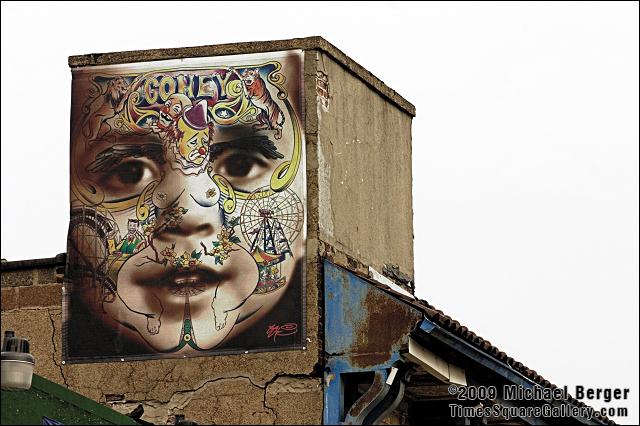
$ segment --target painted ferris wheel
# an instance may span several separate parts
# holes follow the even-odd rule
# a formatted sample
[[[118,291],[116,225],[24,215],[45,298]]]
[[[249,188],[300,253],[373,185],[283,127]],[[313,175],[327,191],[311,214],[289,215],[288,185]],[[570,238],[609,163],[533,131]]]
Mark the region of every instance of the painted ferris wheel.
[[[302,202],[294,192],[289,189],[266,196],[270,191],[268,187],[262,187],[250,194],[244,203],[241,214],[241,231],[258,266],[260,277],[255,293],[267,293],[278,289],[286,284],[286,277],[281,276],[281,265],[286,259],[287,255],[293,257],[291,245],[300,235],[304,220],[304,214]]]

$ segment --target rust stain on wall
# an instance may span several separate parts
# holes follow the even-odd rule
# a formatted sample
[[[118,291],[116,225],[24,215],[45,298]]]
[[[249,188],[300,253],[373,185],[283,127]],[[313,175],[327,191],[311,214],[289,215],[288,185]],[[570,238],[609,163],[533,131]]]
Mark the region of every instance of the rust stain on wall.
[[[399,350],[406,337],[420,319],[420,315],[409,306],[399,303],[380,291],[372,289],[365,297],[362,309],[366,314],[364,320],[358,324],[355,330],[355,339],[352,348],[352,361],[355,366],[362,368],[370,367],[384,362],[390,359],[393,352]]]

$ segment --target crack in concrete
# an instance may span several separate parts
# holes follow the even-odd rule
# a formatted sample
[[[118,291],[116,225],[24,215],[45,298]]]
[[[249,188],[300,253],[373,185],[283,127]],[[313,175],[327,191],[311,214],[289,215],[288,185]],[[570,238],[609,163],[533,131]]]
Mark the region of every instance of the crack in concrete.
[[[177,366],[177,364],[173,364],[170,369],[165,375],[163,379],[158,381],[151,389],[144,393],[147,395],[154,392],[159,387],[162,382],[167,382],[169,377],[172,376]]]
[[[277,424],[278,414],[274,408],[267,405],[267,394],[269,386],[273,384],[279,377],[285,376],[284,372],[280,372],[275,374],[269,381],[265,382],[265,384],[263,394],[263,406],[267,409],[273,414],[274,418],[274,424]]]
[[[268,383],[263,386],[253,381],[251,377],[241,375],[229,376],[219,377],[205,381],[194,389],[175,391],[168,400],[164,401],[156,399],[146,400],[125,400],[124,405],[141,403],[152,408],[162,408],[166,410],[167,418],[176,414],[174,410],[184,410],[198,393],[204,389],[208,385],[216,382],[225,380],[244,379],[248,381],[251,385],[264,390],[263,397],[263,405],[266,411],[264,413],[272,415],[275,420],[277,420],[277,415],[272,408],[266,405],[266,390]],[[167,378],[170,373],[164,377]]]
[[[55,338],[56,332],[55,319],[54,321],[53,315],[54,315],[50,309],[47,309],[48,315],[51,323],[52,329],[51,337],[53,348],[52,359],[55,365],[59,368],[60,372],[63,382],[64,386],[68,388],[69,386],[65,377],[63,368],[62,364],[57,362],[56,357],[56,347],[57,347]]]
[[[218,377],[206,380],[193,389],[175,391],[168,400],[149,399],[139,400],[126,400],[123,405],[142,404],[154,409],[160,408],[165,411],[167,418],[186,408],[198,394],[208,386],[214,383],[227,380],[246,380],[253,386],[263,390],[262,395],[263,396],[262,403],[265,411],[258,411],[252,412],[253,415],[262,413],[269,415],[273,418],[273,424],[277,424],[279,414],[276,408],[269,405],[268,400],[269,397],[268,392],[270,387],[280,379],[284,378],[295,379],[307,379],[314,378],[314,375],[300,374],[288,374],[283,371],[279,371],[263,384],[254,381],[251,376],[241,375],[228,376]],[[169,377],[173,369],[164,376],[165,380]]]

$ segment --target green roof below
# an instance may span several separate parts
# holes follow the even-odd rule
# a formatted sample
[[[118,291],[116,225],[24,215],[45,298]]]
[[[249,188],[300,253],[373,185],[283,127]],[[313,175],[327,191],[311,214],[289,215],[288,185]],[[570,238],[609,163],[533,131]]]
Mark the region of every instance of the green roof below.
[[[1,391],[1,425],[42,425],[44,416],[66,425],[107,425],[111,424],[126,425],[134,425],[138,424],[131,418],[123,415],[77,393],[34,374],[31,389],[27,391]]]

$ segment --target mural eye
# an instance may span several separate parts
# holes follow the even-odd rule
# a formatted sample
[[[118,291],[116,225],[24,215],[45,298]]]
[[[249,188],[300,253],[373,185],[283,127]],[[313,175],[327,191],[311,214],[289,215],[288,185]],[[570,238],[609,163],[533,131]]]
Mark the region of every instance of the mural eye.
[[[123,162],[112,169],[102,174],[98,181],[107,198],[126,198],[132,196],[137,196],[149,183],[160,178],[161,173],[159,167],[151,160],[141,158],[139,159],[133,159]]]
[[[136,184],[141,181],[144,176],[146,171],[143,165],[139,162],[132,161],[123,164],[117,167],[114,172],[114,177],[119,180],[120,183],[127,185],[132,185]]]
[[[269,164],[260,156],[252,152],[241,150],[225,152],[219,157],[215,159],[213,166],[215,172],[225,176],[233,186],[246,189],[258,185],[259,182],[270,169]]]
[[[228,175],[234,177],[242,177],[247,176],[253,167],[255,162],[254,159],[246,155],[240,154],[235,154],[228,157],[225,163],[226,170]]]

